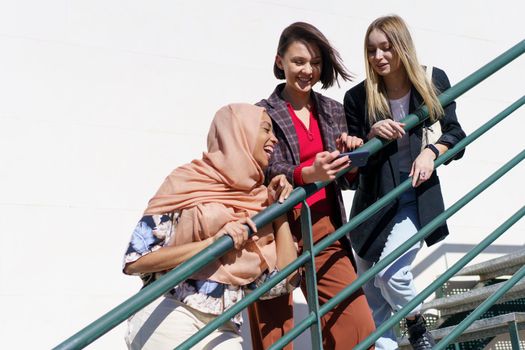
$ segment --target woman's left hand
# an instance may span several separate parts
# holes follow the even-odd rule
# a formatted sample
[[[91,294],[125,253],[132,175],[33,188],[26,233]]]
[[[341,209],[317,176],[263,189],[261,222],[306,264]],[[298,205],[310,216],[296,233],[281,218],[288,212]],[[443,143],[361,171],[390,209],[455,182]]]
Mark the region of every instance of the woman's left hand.
[[[431,176],[434,170],[434,161],[435,156],[433,152],[428,149],[424,149],[414,161],[412,164],[411,170],[409,176],[412,177],[412,187],[418,187],[422,183],[428,180]]]
[[[292,185],[288,181],[285,175],[281,174],[282,175],[278,175],[274,176],[267,187],[268,191],[268,197],[269,205],[273,203],[277,200],[282,203],[288,198],[293,189]]]

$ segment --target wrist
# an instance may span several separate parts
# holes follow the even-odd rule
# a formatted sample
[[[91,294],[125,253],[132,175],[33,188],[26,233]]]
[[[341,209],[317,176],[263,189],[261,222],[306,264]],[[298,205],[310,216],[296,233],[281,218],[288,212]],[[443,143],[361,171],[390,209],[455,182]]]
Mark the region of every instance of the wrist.
[[[296,186],[301,186],[305,184],[304,180],[303,173],[304,166],[300,165],[294,169],[293,176],[293,185]]]
[[[204,248],[208,247],[214,243],[221,237],[224,235],[220,235],[216,234],[216,235],[210,237],[205,240]]]
[[[302,167],[300,174],[301,174],[302,184],[305,184],[313,182],[314,181],[309,181],[312,179],[310,179],[312,171],[311,172],[312,166],[304,166],[306,167]]]
[[[434,160],[435,160],[439,157],[440,153],[437,147],[433,144],[427,144],[424,150],[428,150],[434,156]]]

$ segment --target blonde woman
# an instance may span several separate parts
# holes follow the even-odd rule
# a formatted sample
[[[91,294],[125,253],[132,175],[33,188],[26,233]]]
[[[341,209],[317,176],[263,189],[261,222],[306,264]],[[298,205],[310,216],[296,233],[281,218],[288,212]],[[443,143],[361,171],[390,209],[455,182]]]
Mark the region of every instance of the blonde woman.
[[[352,245],[356,252],[358,273],[362,273],[394,250],[444,210],[444,205],[438,177],[434,169],[434,160],[466,136],[456,118],[454,102],[442,108],[437,98],[439,93],[449,88],[450,84],[445,72],[436,68],[432,69],[432,79],[427,78],[427,73],[418,61],[414,45],[405,23],[399,16],[394,15],[377,18],[366,31],[364,48],[367,79],[345,93],[344,104],[349,134],[367,140],[376,137],[394,141],[368,160],[368,166],[361,168],[350,217],[355,216],[411,176],[413,187],[350,233]],[[411,265],[422,245],[420,241],[363,287],[377,327],[414,298],[417,293],[414,287]],[[430,349],[434,343],[418,307],[407,316],[409,339],[414,349]],[[430,120],[408,132],[403,131],[404,124],[399,121],[407,115],[415,112],[424,104],[429,108]],[[442,130],[442,136],[434,143],[421,150],[423,129],[438,120]],[[376,349],[398,349],[393,331],[389,331],[376,341]],[[429,246],[445,238],[448,234],[447,224],[443,224],[424,240]],[[463,157],[461,152],[455,159]]]

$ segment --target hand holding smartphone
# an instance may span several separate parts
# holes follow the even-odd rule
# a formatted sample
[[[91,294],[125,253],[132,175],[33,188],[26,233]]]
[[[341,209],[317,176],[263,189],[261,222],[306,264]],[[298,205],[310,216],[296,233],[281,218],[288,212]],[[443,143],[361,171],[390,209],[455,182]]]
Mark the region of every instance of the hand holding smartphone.
[[[359,149],[349,152],[344,152],[339,154],[338,158],[345,157],[343,156],[348,156],[352,166],[359,167],[361,167],[367,164],[367,161],[369,156],[369,152],[365,150],[360,150]]]

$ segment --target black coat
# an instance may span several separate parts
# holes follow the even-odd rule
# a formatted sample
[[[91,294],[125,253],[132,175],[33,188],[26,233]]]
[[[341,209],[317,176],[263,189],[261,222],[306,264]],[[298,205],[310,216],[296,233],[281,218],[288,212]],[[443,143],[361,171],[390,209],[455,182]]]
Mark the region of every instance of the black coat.
[[[350,219],[357,215],[400,184],[399,166],[397,151],[397,142],[392,142],[370,158],[367,166],[360,169],[360,173],[356,185],[356,190],[350,215]],[[399,204],[398,198],[349,233],[353,248],[359,256],[369,261],[377,261],[381,254],[389,234],[395,223],[394,219]],[[346,92],[344,99],[344,105],[349,134],[359,137],[366,141],[371,127],[368,121],[366,102],[366,94],[364,81]],[[434,171],[429,179],[416,188],[417,205],[419,220],[422,227],[444,211],[444,204],[437,172]],[[453,102],[444,107],[445,114],[440,121],[443,134],[437,143],[442,143],[451,148],[464,138],[465,134],[457,120],[455,110],[456,104]],[[412,162],[419,155],[422,141],[422,126],[418,126],[409,131],[410,153]],[[434,67],[432,77],[435,85],[440,92],[447,90],[450,86],[449,80],[444,71]],[[428,236],[425,240],[428,246],[440,241],[448,235],[448,229],[445,223]],[[409,112],[413,113],[424,102],[421,96],[413,87],[411,94]],[[460,152],[454,159],[462,158],[464,152]],[[427,119],[427,126],[431,122]]]

